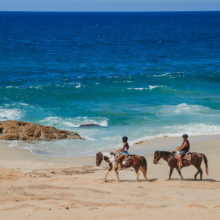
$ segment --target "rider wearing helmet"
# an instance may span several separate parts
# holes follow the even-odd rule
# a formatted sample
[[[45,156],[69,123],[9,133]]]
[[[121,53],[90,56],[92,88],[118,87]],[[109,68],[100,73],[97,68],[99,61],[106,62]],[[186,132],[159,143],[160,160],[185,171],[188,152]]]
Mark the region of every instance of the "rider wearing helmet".
[[[176,150],[180,150],[179,156],[178,157],[179,161],[178,168],[179,166],[178,170],[181,170],[183,167],[182,160],[186,154],[189,150],[190,148],[190,144],[188,140],[188,136],[187,134],[183,134],[182,139],[183,137],[183,142],[181,146],[180,147],[176,147]]]
[[[123,144],[123,148],[120,149],[115,152],[122,152],[120,156],[118,157],[116,161],[120,164],[121,168],[123,168],[123,166],[122,162],[125,157],[128,153],[129,146],[127,142],[128,140],[128,139],[125,135],[122,139]]]

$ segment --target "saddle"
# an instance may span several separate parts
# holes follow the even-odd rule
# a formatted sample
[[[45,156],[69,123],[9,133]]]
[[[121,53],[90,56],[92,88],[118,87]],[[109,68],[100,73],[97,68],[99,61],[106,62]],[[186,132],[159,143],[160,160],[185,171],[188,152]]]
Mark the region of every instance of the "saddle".
[[[124,166],[125,165],[129,165],[130,160],[133,155],[134,157],[134,154],[129,154],[125,155],[125,158],[123,160],[123,162],[125,162]],[[117,158],[123,153],[119,152],[121,153],[114,154],[115,158],[116,161],[117,159]]]
[[[190,165],[191,163],[191,157],[193,153],[191,152],[187,152],[184,158],[183,159],[183,160],[187,160],[189,163]],[[178,158],[180,151],[175,151],[175,157],[178,161]]]
[[[125,161],[125,165],[129,165],[129,164],[131,157],[135,154],[127,154],[124,159],[123,161]]]

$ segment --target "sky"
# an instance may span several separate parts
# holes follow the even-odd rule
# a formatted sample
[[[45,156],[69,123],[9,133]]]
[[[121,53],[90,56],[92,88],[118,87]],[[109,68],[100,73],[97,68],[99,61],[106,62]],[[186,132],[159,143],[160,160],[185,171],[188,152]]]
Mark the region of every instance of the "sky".
[[[213,11],[220,10],[220,0],[0,0],[0,11]]]

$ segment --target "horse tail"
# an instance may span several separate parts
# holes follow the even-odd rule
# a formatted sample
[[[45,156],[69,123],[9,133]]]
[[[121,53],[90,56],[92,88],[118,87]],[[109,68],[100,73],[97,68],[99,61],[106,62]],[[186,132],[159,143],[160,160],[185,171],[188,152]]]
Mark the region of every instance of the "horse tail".
[[[206,168],[206,173],[209,177],[209,175],[208,162],[207,157],[203,154],[201,154],[204,160],[204,161]]]
[[[145,158],[146,157],[141,156],[142,162],[142,168],[146,170],[147,170],[147,162]]]

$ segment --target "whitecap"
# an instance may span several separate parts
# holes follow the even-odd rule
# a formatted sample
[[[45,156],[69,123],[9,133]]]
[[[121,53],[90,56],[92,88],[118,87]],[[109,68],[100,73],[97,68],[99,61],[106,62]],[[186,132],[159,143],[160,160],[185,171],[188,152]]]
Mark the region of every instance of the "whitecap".
[[[155,75],[152,76],[156,77],[164,77],[170,75],[170,73],[163,73],[165,74]]]
[[[20,119],[22,115],[22,111],[19,109],[10,109],[0,108],[0,120],[4,120],[7,119],[12,120],[16,120]]]
[[[50,116],[40,121],[41,123],[46,124],[52,126],[57,126],[61,129],[68,129],[68,127],[71,128],[75,128],[79,127],[83,124],[95,124],[99,125],[103,127],[108,127],[108,122],[106,118],[95,117],[91,118],[87,117],[66,118],[54,117]]]
[[[143,89],[147,90],[151,90],[157,88],[167,88],[167,87],[163,85],[161,86],[157,86],[159,85],[153,86],[149,85],[149,87],[147,88],[126,88],[129,90],[133,89],[136,90],[145,90]]]

